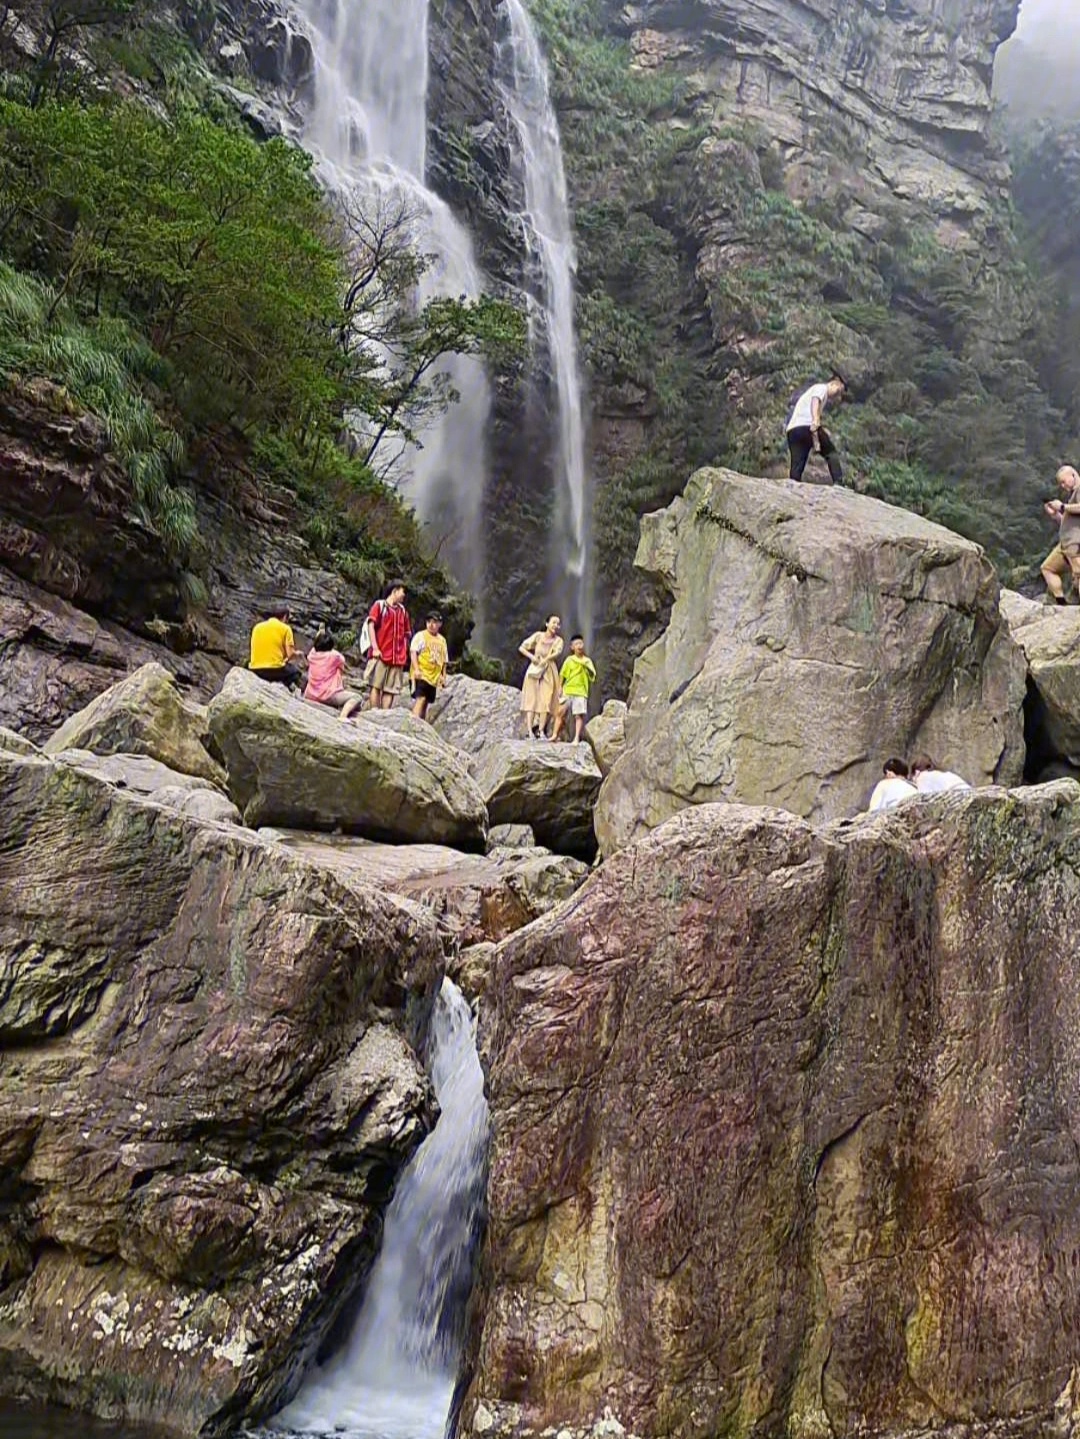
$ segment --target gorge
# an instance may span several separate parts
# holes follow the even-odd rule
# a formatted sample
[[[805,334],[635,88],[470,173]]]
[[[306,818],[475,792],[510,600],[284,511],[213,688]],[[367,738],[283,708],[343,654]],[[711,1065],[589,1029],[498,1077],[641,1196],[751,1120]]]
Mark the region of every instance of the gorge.
[[[1077,178],[1070,131],[1002,140],[990,97],[996,51],[1017,23],[1014,0],[642,0],[239,0],[119,9],[47,54],[48,4],[23,0],[0,11],[0,1433],[31,1439],[343,1435],[347,1439],[1037,1439],[1080,1436],[1080,983],[1074,917],[1080,862],[1080,609],[1035,602],[1044,488],[1080,418],[1068,345],[1080,266],[1055,217]],[[354,630],[375,591],[401,572],[414,618],[443,611],[455,665],[425,724],[400,705],[347,722],[246,670],[248,626],[273,598],[290,603],[299,649],[330,625],[360,686]],[[587,634],[601,677],[582,745],[520,740],[518,672],[497,670],[551,607]],[[854,392],[835,420],[850,485],[787,482],[781,431],[792,389],[837,362]],[[928,750],[975,788],[861,814],[886,755]],[[341,306],[341,211],[395,238],[359,309]],[[437,386],[400,426],[397,381],[436,347]]]

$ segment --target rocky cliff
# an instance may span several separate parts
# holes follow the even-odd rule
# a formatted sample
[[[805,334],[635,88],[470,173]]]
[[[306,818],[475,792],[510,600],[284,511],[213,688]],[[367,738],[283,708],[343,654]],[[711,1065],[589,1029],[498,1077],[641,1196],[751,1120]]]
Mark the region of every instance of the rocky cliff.
[[[698,463],[721,462],[756,473],[777,474],[787,469],[781,429],[792,391],[829,365],[844,365],[853,379],[855,404],[837,421],[851,484],[927,515],[984,544],[1005,567],[1033,557],[1041,543],[1034,500],[1067,429],[1041,376],[1047,346],[1038,333],[1038,302],[1007,205],[1009,172],[991,129],[991,80],[995,49],[1016,25],[1016,3],[878,5],[867,3],[592,3],[571,7],[535,0],[554,73],[579,237],[580,321],[593,401],[597,567],[604,589],[605,673],[625,693],[633,652],[656,633],[658,600],[630,570],[638,515],[668,502]],[[983,458],[977,504],[969,456]]]
[[[1073,1433],[1080,1294],[1077,1283],[1078,986],[1071,915],[1077,902],[1080,788],[1067,782],[1040,790],[914,802],[887,815],[819,830],[774,811],[711,805],[678,816],[605,866],[565,908],[499,946],[483,1024],[494,1128],[484,1318],[464,1424],[475,1435],[527,1434],[562,1425],[616,1435],[607,1407],[634,1434],[815,1436],[925,1432],[1036,1434]]]

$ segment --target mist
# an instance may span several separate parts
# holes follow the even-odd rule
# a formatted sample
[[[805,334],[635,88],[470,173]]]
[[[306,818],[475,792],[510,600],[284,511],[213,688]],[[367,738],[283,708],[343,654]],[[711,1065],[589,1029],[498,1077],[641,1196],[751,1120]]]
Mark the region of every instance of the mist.
[[[1010,118],[1022,121],[1051,117],[1062,119],[1080,119],[1080,9],[1075,0],[1023,0],[1016,35],[1000,49],[995,68],[995,94],[1008,108]]]

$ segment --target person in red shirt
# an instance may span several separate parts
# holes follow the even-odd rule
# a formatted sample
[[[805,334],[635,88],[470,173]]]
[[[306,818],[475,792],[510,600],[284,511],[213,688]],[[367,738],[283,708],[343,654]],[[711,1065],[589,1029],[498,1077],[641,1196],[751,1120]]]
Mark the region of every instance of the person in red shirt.
[[[403,580],[393,580],[386,588],[385,597],[373,604],[368,617],[371,623],[372,646],[368,672],[372,687],[370,705],[372,709],[389,709],[406,686],[411,632],[410,618],[404,603],[406,592]]]

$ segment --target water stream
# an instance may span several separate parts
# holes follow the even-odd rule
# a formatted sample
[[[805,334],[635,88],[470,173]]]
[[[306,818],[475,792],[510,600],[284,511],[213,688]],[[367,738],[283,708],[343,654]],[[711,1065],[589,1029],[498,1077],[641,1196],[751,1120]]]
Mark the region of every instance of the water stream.
[[[500,45],[501,93],[517,132],[526,209],[520,218],[530,256],[538,267],[543,297],[542,316],[530,316],[533,355],[546,353],[556,400],[558,442],[555,457],[556,494],[555,521],[550,539],[552,566],[558,592],[551,598],[571,624],[590,635],[592,618],[588,562],[589,520],[583,396],[575,330],[574,289],[576,258],[558,123],[551,97],[547,65],[523,0],[501,0],[500,21],[504,33]]]
[[[418,303],[440,296],[476,298],[484,288],[469,233],[426,183],[428,56],[428,0],[295,0],[310,34],[315,60],[315,93],[304,131],[304,143],[318,158],[321,176],[328,187],[383,219],[406,213],[408,230],[417,251],[433,261],[419,283]],[[451,355],[441,365],[459,399],[442,414],[425,422],[419,449],[395,439],[386,442],[376,457],[376,467],[395,461],[389,477],[397,481],[441,545],[441,553],[462,584],[482,593],[483,569],[482,503],[486,486],[491,395],[485,367],[475,358]]]
[[[337,1355],[310,1375],[294,1402],[274,1420],[274,1428],[295,1434],[334,1434],[340,1439],[442,1439],[461,1359],[466,1309],[472,1281],[473,1256],[484,1204],[488,1134],[488,1111],[469,1007],[458,989],[446,979],[438,997],[433,1021],[429,1069],[441,1112],[437,1123],[401,1176],[386,1218],[382,1247],[351,1337]]]

